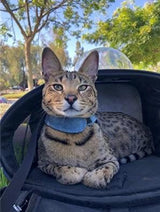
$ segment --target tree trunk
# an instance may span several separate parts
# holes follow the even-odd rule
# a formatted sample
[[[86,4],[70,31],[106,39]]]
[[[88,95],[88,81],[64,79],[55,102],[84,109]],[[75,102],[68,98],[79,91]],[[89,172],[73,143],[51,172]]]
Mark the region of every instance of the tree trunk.
[[[25,42],[24,51],[25,49],[25,58],[26,66],[27,78],[27,82],[29,91],[33,89],[33,76],[32,72],[31,59],[31,41],[30,39],[26,39]]]

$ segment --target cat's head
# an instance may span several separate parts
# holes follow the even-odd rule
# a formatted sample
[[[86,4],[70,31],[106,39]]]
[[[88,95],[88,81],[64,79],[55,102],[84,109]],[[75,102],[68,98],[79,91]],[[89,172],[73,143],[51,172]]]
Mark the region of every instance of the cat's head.
[[[74,71],[74,72],[63,71],[62,67],[58,59],[51,49],[45,48],[42,54],[42,66],[43,74],[45,81],[45,85],[43,89],[42,107],[49,115],[71,117],[89,117],[95,113],[97,109],[97,92],[95,86],[95,81],[97,76],[99,59],[97,50],[90,53],[83,63],[78,72]]]

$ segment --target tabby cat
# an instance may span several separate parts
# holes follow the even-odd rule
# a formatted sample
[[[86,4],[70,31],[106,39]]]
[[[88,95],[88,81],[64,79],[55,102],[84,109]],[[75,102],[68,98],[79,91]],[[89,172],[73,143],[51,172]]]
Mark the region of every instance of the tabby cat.
[[[43,89],[42,106],[47,115],[45,121],[38,143],[38,166],[42,171],[55,177],[57,181],[63,184],[74,184],[82,182],[84,185],[95,188],[105,188],[119,169],[119,162],[123,163],[143,157],[147,154],[151,154],[152,150],[152,137],[149,129],[133,118],[121,113],[113,113],[109,112],[97,113],[98,102],[97,101],[97,92],[95,86],[95,82],[98,70],[98,51],[91,52],[85,60],[78,72],[74,71],[73,72],[63,71],[62,67],[58,59],[51,49],[45,48],[42,55],[42,64],[43,74],[45,81],[45,85]]]

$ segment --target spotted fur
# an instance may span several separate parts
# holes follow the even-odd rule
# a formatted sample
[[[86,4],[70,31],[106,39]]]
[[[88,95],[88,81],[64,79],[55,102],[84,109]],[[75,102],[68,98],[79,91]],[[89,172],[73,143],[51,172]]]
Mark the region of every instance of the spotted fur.
[[[82,132],[73,134],[61,132],[62,131],[55,130],[46,125],[43,127],[38,144],[38,166],[42,171],[55,177],[57,181],[63,184],[71,184],[82,183],[87,186],[95,188],[105,188],[119,169],[119,161],[124,164],[128,160],[132,161],[137,158],[141,158],[151,153],[152,143],[152,138],[149,129],[133,118],[121,113],[97,113],[98,122],[87,126]],[[80,117],[87,118],[96,113],[98,105],[97,98],[97,92],[95,86],[95,82],[98,69],[98,53],[94,50],[86,59],[78,72],[64,72],[59,61],[55,55],[49,48],[45,48],[42,57],[42,65],[45,84],[43,91],[42,106],[45,112],[50,115],[65,117]]]
[[[109,138],[109,145],[111,148],[113,153],[118,159],[121,164],[133,161],[142,158],[147,155],[151,154],[153,149],[154,149],[152,137],[151,133],[149,128],[144,125],[139,121],[132,117],[126,114],[114,112],[100,112],[102,113],[97,113],[98,121],[103,133],[104,138]]]

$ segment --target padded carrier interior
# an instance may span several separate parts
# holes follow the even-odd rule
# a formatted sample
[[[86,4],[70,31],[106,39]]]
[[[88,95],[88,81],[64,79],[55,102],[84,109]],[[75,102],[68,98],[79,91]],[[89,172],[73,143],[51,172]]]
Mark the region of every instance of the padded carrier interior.
[[[97,87],[98,95],[98,103],[99,101],[98,107],[98,111],[107,112],[122,112],[131,116],[139,120],[140,121],[142,121],[142,106],[140,96],[136,88],[133,86],[129,84],[125,83],[109,83],[107,84],[97,84],[96,89]]]
[[[81,184],[73,185],[63,185],[59,183],[51,176],[41,172],[36,166],[36,161],[34,164],[26,182],[27,189],[33,189],[37,191],[46,198],[53,198],[56,210],[60,212],[63,206],[65,211],[83,211],[86,206],[89,209],[85,211],[105,211],[112,211],[111,208],[115,211],[128,211],[128,208],[135,208],[130,211],[138,211],[147,211],[149,207],[148,204],[155,204],[152,208],[153,211],[158,211],[160,208],[159,203],[155,203],[155,196],[159,198],[160,196],[160,157],[156,155],[151,155],[139,160],[126,164],[120,166],[120,169],[106,189],[100,189],[100,190],[89,188]],[[133,83],[125,82],[111,83],[113,82],[105,83],[101,82],[96,84],[98,92],[99,107],[98,108],[99,111],[122,112],[132,116],[143,122],[147,123],[145,120],[143,108],[144,101],[142,98],[142,94]],[[35,104],[36,98],[33,97],[30,102],[30,106],[35,105],[35,107],[32,113],[31,126],[34,130],[34,125],[37,121],[41,113],[40,102],[39,96],[41,96],[41,88],[38,88],[38,96],[39,102]],[[19,138],[15,136],[14,138],[17,142]],[[78,206],[79,210],[73,208]]]
[[[159,164],[160,160],[155,156],[149,156],[142,159],[128,164],[122,165],[119,172],[113,179],[106,189],[102,190],[97,190],[89,188],[81,184],[75,185],[61,185],[51,176],[45,174],[36,168],[32,172],[30,176],[29,182],[31,183],[36,182],[36,186],[44,187],[48,190],[52,190],[53,187],[56,192],[61,192],[67,196],[73,195],[75,197],[75,193],[80,196],[84,198],[92,199],[98,196],[100,201],[101,198],[106,198],[106,204],[117,204],[116,197],[122,194],[124,203],[126,201],[128,196],[131,195],[132,197],[136,196],[138,199],[138,193],[145,196],[145,192],[149,192],[151,187],[153,190],[153,184],[155,189],[157,189],[157,186],[160,186],[160,169],[157,169],[157,161]],[[98,97],[99,101],[99,105],[98,110],[101,111],[118,112],[122,112],[132,116],[136,118],[141,121],[143,121],[142,108],[142,104],[139,92],[134,86],[127,83],[113,83],[105,84],[97,84]],[[129,200],[127,204],[132,204]]]

